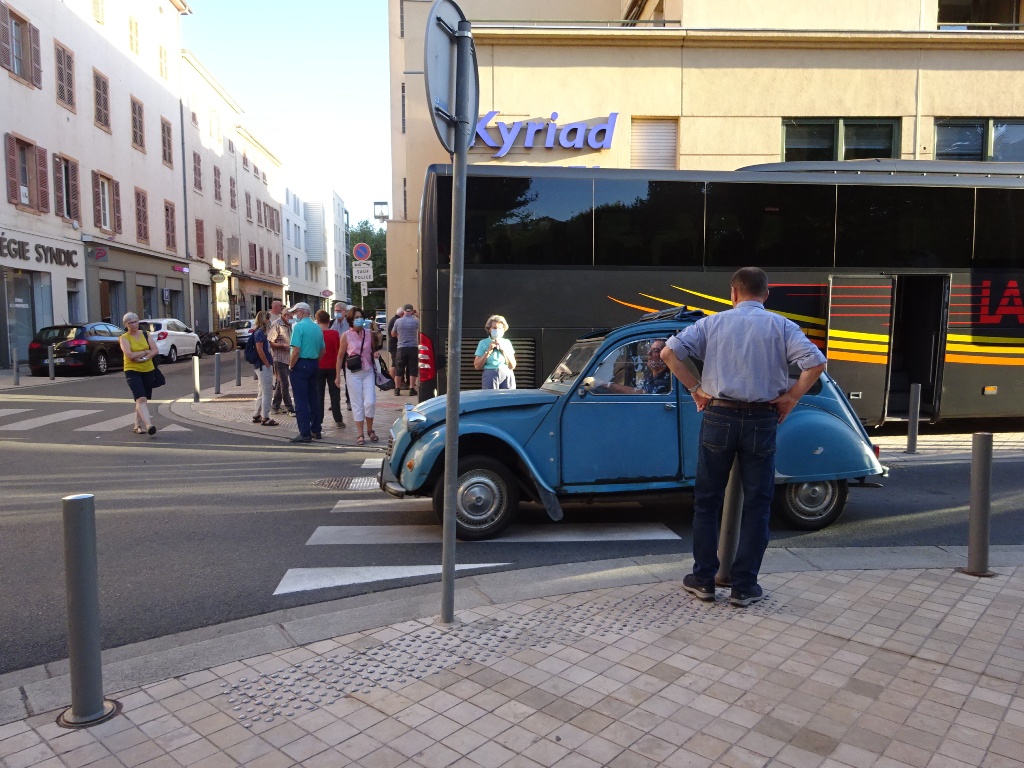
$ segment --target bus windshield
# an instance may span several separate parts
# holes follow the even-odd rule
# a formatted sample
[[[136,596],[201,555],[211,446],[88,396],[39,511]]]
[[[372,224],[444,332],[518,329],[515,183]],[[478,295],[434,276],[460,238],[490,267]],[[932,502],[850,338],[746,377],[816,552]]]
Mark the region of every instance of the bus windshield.
[[[573,388],[577,380],[597,351],[602,339],[579,342],[573,345],[540,388],[561,394]]]

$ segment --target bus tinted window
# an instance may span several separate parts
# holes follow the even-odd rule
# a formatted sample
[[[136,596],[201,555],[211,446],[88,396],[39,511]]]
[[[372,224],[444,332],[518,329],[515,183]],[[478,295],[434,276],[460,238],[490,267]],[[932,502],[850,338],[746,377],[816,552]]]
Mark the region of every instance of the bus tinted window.
[[[1024,263],[1024,189],[997,189],[979,188],[977,192],[977,217],[974,254],[976,261],[983,262],[986,266],[1021,267]]]
[[[736,267],[754,265],[765,268],[776,267],[831,267],[833,263],[833,237],[835,210],[834,187],[825,185],[783,184],[711,183],[707,185],[707,238],[706,267]]]
[[[880,186],[840,186],[838,196],[836,266],[846,268],[952,268],[970,266],[972,248],[974,193],[973,188]]]
[[[603,266],[700,267],[702,263],[704,203],[703,184],[696,182],[597,180],[594,187],[595,264]]]
[[[592,181],[580,179],[469,177],[467,181],[467,198],[465,264],[469,266],[512,265],[549,266],[589,266],[593,264],[592,243]],[[438,187],[438,248],[441,261],[447,263],[450,250],[451,209],[451,180],[448,176]]]

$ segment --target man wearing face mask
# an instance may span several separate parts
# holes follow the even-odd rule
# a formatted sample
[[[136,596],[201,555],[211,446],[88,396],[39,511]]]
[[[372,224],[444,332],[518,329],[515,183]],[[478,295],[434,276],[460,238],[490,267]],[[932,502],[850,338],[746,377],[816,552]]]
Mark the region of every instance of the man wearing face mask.
[[[396,373],[396,383],[395,396],[401,395],[401,388],[408,387],[410,396],[417,395],[419,322],[412,304],[406,304],[403,309],[403,316],[395,321],[390,335],[397,340],[395,369]]]
[[[513,371],[516,366],[516,361],[512,343],[503,336],[508,328],[508,323],[502,315],[492,315],[484,325],[488,335],[477,344],[474,360],[474,368],[482,371],[482,389],[515,389],[516,385]]]
[[[268,333],[268,339],[273,360],[274,378],[272,413],[280,413],[283,405],[285,411],[290,414],[295,413],[290,389],[289,376],[291,326],[292,314],[288,308],[283,307],[279,309],[280,314],[276,320],[271,323]],[[275,301],[274,306],[279,303]]]

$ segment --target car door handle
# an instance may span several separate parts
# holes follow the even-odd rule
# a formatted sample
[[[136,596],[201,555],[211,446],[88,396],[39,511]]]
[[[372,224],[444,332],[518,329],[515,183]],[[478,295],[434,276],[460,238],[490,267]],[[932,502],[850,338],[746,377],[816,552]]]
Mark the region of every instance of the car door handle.
[[[677,406],[673,403],[666,403],[664,407],[666,411],[668,411],[675,410]]]

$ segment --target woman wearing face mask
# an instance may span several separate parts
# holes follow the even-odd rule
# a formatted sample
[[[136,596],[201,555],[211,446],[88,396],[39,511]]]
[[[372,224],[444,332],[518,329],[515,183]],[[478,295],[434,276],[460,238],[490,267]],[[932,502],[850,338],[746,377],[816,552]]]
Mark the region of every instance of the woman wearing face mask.
[[[352,307],[347,316],[350,327],[341,337],[336,368],[336,386],[341,386],[343,370],[358,434],[356,444],[365,445],[364,422],[366,426],[366,434],[373,443],[379,439],[373,428],[377,390],[374,371],[375,358],[379,356],[378,347],[373,336],[373,321],[364,318],[362,308]]]
[[[482,371],[482,389],[515,389],[516,385],[513,370],[517,366],[513,346],[504,336],[509,324],[502,315],[492,315],[484,325],[488,335],[477,344],[474,360],[474,368]]]

